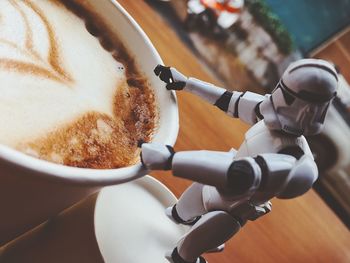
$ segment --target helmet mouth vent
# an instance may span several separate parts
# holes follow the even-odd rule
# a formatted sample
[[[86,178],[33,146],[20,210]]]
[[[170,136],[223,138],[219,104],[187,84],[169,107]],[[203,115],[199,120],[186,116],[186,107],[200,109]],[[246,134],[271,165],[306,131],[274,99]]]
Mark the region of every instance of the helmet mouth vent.
[[[287,125],[284,125],[283,127],[283,131],[287,133],[292,135],[299,136],[303,135],[304,131],[305,130],[295,128]]]

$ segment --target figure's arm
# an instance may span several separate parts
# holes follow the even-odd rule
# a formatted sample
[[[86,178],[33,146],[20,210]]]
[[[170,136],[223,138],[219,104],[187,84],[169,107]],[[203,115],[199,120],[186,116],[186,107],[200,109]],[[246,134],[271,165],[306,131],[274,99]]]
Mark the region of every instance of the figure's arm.
[[[248,158],[243,160],[234,161],[234,152],[198,151],[188,151],[175,153],[170,146],[153,143],[144,143],[142,146],[141,159],[144,166],[150,170],[172,170],[174,176],[183,178],[224,189],[230,188],[232,194],[240,195],[250,191],[254,191],[259,186],[261,174],[258,166],[254,161]]]
[[[292,156],[284,154],[262,154],[255,157],[247,157],[234,160],[231,153],[221,153],[209,151],[188,151],[175,153],[170,146],[151,143],[146,143],[142,145],[142,162],[149,170],[172,170],[175,176],[187,179],[201,183],[214,186],[220,189],[229,191],[231,195],[241,195],[251,193],[258,191],[269,193],[280,198],[292,198],[300,195],[306,192],[312,185],[317,177],[317,169],[313,161],[310,157],[305,155],[298,160]],[[257,200],[264,202],[267,200]]]
[[[215,85],[193,78],[188,78],[179,72],[174,68],[158,65],[153,72],[162,80],[167,83],[166,87],[170,90],[185,90],[198,96],[210,103],[218,107],[232,117],[241,119],[249,124],[253,124],[257,122],[258,119],[262,119],[259,108],[260,103],[267,97],[251,92],[246,92],[228,91],[222,88],[214,86]]]

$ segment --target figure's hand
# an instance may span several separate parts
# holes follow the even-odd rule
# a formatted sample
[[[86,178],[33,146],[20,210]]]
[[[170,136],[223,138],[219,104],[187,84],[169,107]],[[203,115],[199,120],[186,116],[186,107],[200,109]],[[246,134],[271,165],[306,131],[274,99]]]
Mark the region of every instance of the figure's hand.
[[[258,206],[263,209],[263,214],[267,214],[267,213],[271,212],[272,208],[272,203],[269,201],[266,202]]]
[[[142,163],[147,169],[152,170],[171,170],[173,156],[175,153],[172,147],[168,145],[166,145],[155,143],[143,143],[141,146],[141,161]]]
[[[169,90],[182,90],[186,86],[187,78],[186,76],[176,70],[175,68],[167,67],[160,65],[156,65],[158,66],[154,69],[154,73],[163,81],[167,84],[166,87]]]
[[[260,217],[270,212],[271,212],[272,208],[272,203],[269,201],[266,202],[260,205],[254,206],[252,206],[253,209],[251,214],[250,215],[249,220],[255,220]]]

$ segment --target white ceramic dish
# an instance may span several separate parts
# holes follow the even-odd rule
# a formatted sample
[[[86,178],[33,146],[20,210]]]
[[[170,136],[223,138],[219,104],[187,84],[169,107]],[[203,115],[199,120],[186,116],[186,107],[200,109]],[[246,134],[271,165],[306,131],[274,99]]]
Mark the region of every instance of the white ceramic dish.
[[[36,159],[4,146],[0,146],[0,206],[1,210],[0,225],[0,246],[65,209],[84,197],[98,190],[104,186],[123,183],[143,176],[147,172],[138,164],[125,168],[104,170],[75,168],[56,164]],[[101,15],[112,31],[116,33],[134,57],[140,69],[148,78],[151,85],[155,91],[160,113],[159,128],[154,137],[154,141],[173,145],[176,139],[178,131],[178,113],[175,93],[166,91],[163,84],[153,75],[153,68],[162,61],[149,39],[130,15],[124,10],[120,4],[113,0],[85,0],[92,5],[95,11]]]
[[[99,249],[105,262],[119,262],[138,263],[142,262],[165,263],[169,261],[164,257],[167,252],[171,252],[180,238],[188,231],[188,227],[183,225],[176,224],[167,217],[165,213],[165,208],[174,205],[177,200],[173,194],[162,184],[151,177],[147,177],[131,183],[104,188],[100,193],[96,201],[94,222],[95,228],[95,233]]]

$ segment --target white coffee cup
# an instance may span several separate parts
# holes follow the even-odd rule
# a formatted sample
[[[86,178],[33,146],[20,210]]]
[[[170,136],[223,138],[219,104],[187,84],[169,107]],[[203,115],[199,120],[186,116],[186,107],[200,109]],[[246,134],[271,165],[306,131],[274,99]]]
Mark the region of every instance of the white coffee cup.
[[[48,162],[31,157],[2,145],[0,147],[0,247],[20,235],[36,226],[87,196],[97,191],[104,186],[123,183],[143,176],[146,172],[140,164],[118,169],[88,169],[69,167]],[[164,85],[153,73],[154,67],[158,64],[162,64],[162,60],[146,35],[130,15],[115,0],[87,0],[96,12],[107,22],[110,29],[117,34],[134,58],[141,72],[145,74],[155,91],[156,99],[159,109],[159,125],[152,141],[173,145],[176,139],[178,131],[178,114],[175,93],[166,91]]]

